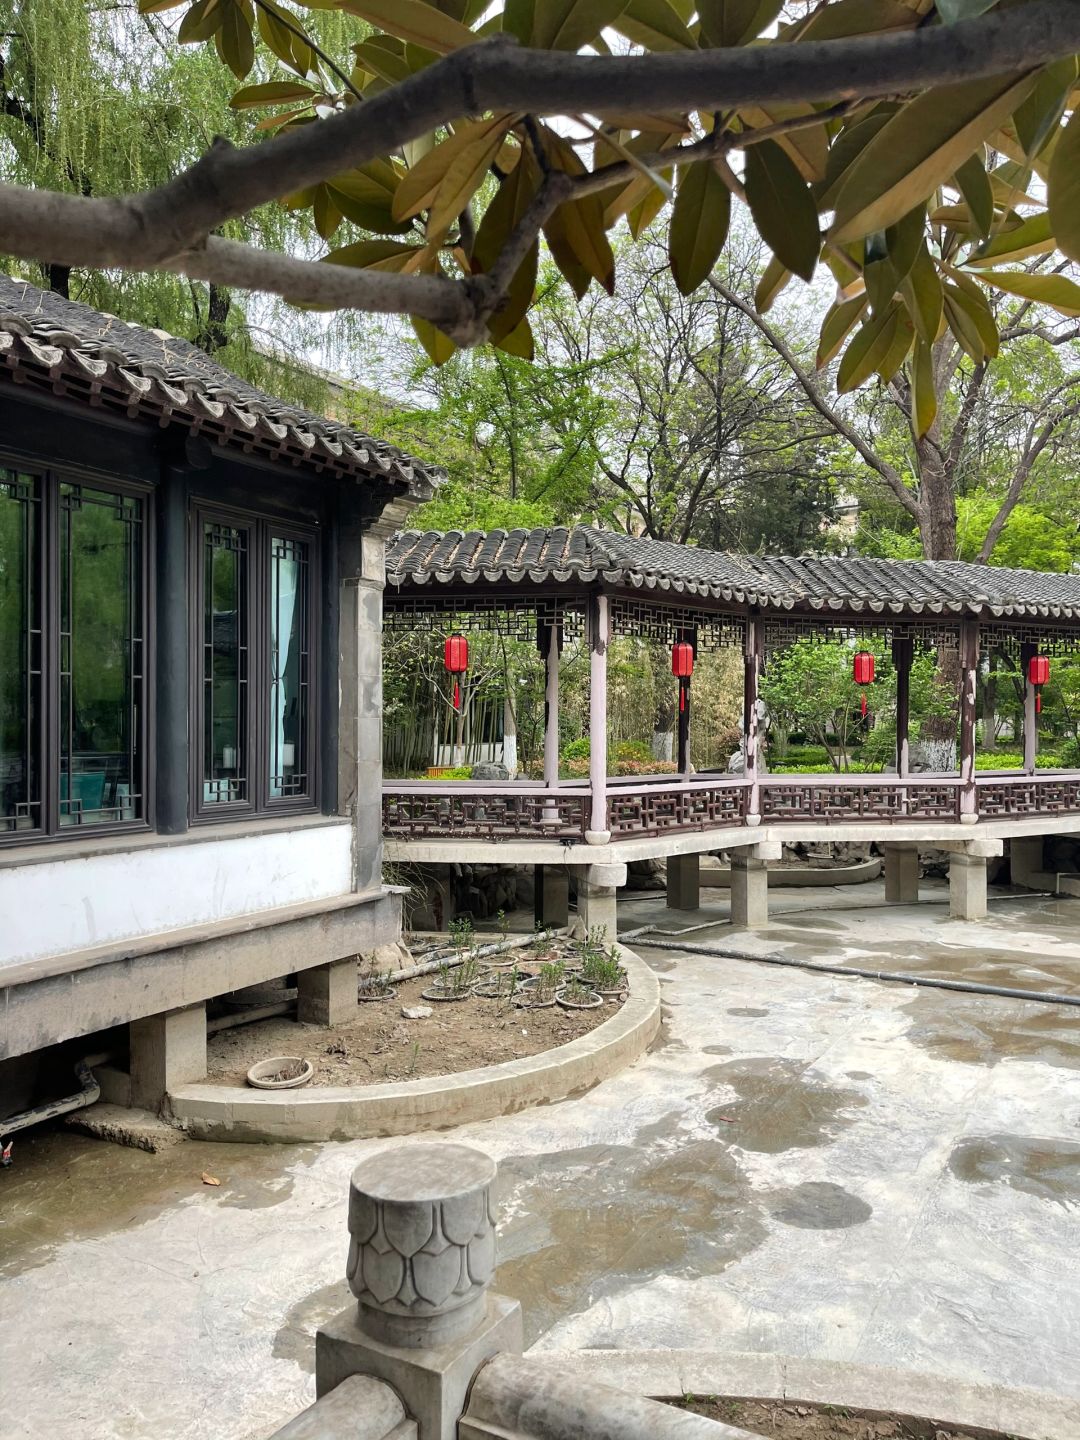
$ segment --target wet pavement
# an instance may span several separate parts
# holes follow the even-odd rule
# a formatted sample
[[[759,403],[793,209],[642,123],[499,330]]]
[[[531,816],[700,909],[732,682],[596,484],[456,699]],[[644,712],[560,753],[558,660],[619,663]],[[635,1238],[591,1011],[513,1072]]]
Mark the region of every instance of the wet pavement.
[[[954,993],[639,947],[662,979],[666,1024],[649,1054],[620,1076],[571,1101],[447,1132],[496,1156],[503,1218],[498,1288],[522,1298],[529,1341],[545,1352],[586,1347],[748,1351],[851,1360],[1080,1396],[1080,1294],[1075,1261],[1080,1226],[1080,1010]],[[264,1435],[310,1401],[314,1327],[345,1304],[347,1175],[363,1155],[404,1140],[282,1148],[183,1143],[156,1157],[58,1131],[16,1145],[16,1166],[0,1175],[0,1371],[6,1379],[0,1434],[44,1440]],[[695,929],[687,941],[1080,994],[1080,901],[996,897],[987,924],[950,923],[944,903],[875,909],[872,886],[774,895],[774,926],[759,936]],[[727,896],[715,890],[700,914],[673,916],[656,897],[623,905],[619,923],[680,929],[723,916]]]

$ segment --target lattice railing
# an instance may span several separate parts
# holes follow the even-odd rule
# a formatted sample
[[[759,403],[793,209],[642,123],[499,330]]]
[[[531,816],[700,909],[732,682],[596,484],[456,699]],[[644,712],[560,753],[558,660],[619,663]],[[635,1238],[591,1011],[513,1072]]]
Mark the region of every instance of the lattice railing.
[[[455,838],[564,840],[583,841],[590,800],[586,791],[555,791],[537,787],[474,787],[458,783],[397,785],[391,782],[384,786],[382,807],[384,836],[405,839],[450,839]]]
[[[1071,813],[1080,813],[1080,777],[1028,776],[1008,777],[996,776],[976,778],[976,785],[980,818],[991,818],[1016,815],[1051,815]]]
[[[712,785],[686,784],[644,787],[630,792],[621,789],[608,791],[609,827],[613,840],[653,836],[680,831],[696,831],[738,823],[746,814],[747,785],[737,781]]]
[[[958,819],[960,790],[958,781],[946,779],[919,781],[882,780],[878,777],[844,777],[835,781],[796,777],[766,778],[761,781],[761,813],[763,821],[876,819],[889,821],[902,819],[953,820]]]

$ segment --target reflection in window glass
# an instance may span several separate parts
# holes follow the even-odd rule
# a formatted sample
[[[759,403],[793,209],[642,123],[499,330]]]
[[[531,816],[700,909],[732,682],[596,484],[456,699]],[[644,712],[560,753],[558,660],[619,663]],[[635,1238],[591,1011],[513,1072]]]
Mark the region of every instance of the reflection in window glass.
[[[142,500],[65,482],[60,488],[59,577],[59,727],[60,739],[59,818],[61,827],[141,819],[145,808],[140,775],[142,758],[137,749],[143,682],[141,567]]]
[[[307,545],[301,541],[272,536],[270,542],[270,702],[269,725],[269,796],[275,798],[308,794],[307,734],[308,677],[307,624]]]
[[[40,718],[42,633],[39,564],[40,487],[37,479],[0,469],[0,638],[0,833],[41,828]]]
[[[203,533],[203,801],[208,804],[223,804],[248,800],[248,758],[245,752],[248,662],[247,573],[248,553],[248,531],[215,522],[205,522]]]

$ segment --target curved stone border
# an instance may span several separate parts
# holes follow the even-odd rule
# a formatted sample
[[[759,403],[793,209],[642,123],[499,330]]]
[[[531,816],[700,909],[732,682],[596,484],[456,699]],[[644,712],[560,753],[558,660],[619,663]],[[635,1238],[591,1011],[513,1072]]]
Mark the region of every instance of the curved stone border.
[[[257,1092],[245,1087],[196,1083],[178,1087],[168,1095],[173,1117],[187,1133],[202,1139],[257,1142],[304,1142],[402,1135],[488,1119],[536,1104],[561,1100],[617,1073],[645,1052],[660,1027],[660,987],[656,975],[632,952],[620,946],[622,961],[630,977],[630,994],[617,1013],[589,1033],[552,1050],[485,1068],[412,1081],[359,1087],[339,1086],[295,1090],[287,1093]]]
[[[809,865],[797,867],[770,866],[768,873],[768,888],[831,887],[866,883],[880,878],[884,863],[878,856],[844,866],[824,867]],[[731,881],[730,866],[717,863],[715,867],[702,863],[700,869],[700,884],[702,888],[729,888]]]
[[[1074,1440],[1080,1432],[1080,1402],[1044,1391],[959,1381],[950,1377],[881,1366],[754,1353],[730,1353],[689,1350],[614,1350],[569,1352],[532,1350],[528,1358],[551,1363],[561,1375],[616,1386],[637,1394],[658,1398],[680,1398],[688,1394],[824,1405],[921,1417],[960,1429],[989,1430],[1041,1440]]]

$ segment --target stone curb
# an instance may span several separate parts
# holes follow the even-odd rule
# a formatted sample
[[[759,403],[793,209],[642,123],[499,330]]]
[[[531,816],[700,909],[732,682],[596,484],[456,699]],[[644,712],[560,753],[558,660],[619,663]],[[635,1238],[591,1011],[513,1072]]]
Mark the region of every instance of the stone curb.
[[[1080,1433],[1080,1401],[1041,1391],[970,1382],[889,1367],[765,1354],[690,1350],[584,1350],[576,1352],[533,1350],[529,1358],[551,1364],[561,1373],[577,1379],[618,1386],[633,1393],[660,1398],[717,1395],[882,1411],[927,1418],[957,1428],[996,1430],[1023,1440],[1076,1440]]]
[[[868,883],[881,877],[883,866],[882,859],[875,857],[849,865],[833,867],[817,867],[813,866],[782,868],[772,865],[767,872],[769,888],[805,888],[842,886]],[[714,866],[705,862],[712,857],[701,856],[700,888],[731,888],[731,866],[717,862]]]
[[[481,1069],[412,1081],[358,1087],[334,1086],[277,1093],[197,1082],[178,1087],[169,1094],[172,1117],[186,1132],[200,1139],[251,1142],[303,1142],[396,1136],[485,1120],[533,1105],[561,1100],[612,1076],[642,1055],[657,1033],[661,1022],[659,980],[646,964],[624,947],[619,947],[630,979],[630,994],[618,1012],[591,1033],[539,1054]]]

